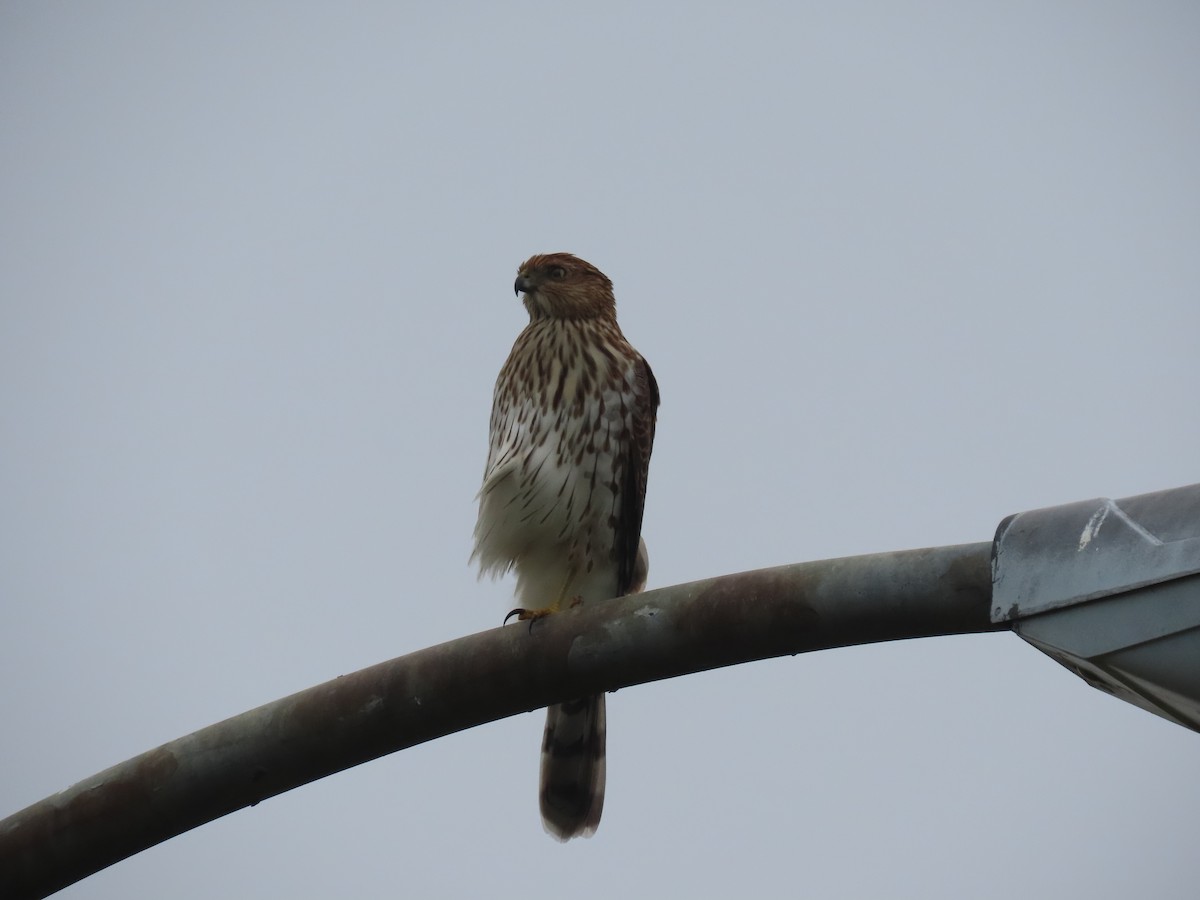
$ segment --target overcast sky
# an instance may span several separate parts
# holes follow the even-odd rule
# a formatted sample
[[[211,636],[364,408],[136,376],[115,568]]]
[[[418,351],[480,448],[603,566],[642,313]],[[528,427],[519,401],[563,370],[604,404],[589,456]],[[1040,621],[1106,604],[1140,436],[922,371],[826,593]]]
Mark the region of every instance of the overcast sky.
[[[468,564],[493,380],[526,316],[510,288],[518,263],[535,252],[572,250],[613,278],[624,332],[652,363],[663,393],[644,524],[654,586],[801,560],[985,539],[1010,512],[1100,496],[1118,497],[1200,481],[1200,8],[1191,3],[542,4],[8,3],[0,11],[0,816],[133,755],[264,702],[391,657],[495,625],[512,605],[512,582],[478,582]],[[829,898],[1192,898],[1200,878],[1199,736],[1094,690],[1009,633],[861,647],[758,663],[622,691],[609,698],[608,800],[598,835],[562,846],[543,834],[535,800],[541,712],[488,725],[370,763],[198,828],[63,891],[67,898],[795,896]]]

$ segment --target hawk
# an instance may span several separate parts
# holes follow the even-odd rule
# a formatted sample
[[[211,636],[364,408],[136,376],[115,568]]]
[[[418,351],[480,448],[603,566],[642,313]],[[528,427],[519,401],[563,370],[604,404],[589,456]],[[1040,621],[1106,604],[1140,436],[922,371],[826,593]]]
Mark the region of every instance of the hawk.
[[[495,384],[488,457],[480,493],[473,559],[478,560],[481,576],[517,572],[516,598],[523,608],[512,611],[522,619],[536,619],[577,603],[614,598],[642,590],[648,571],[648,556],[640,533],[659,394],[651,367],[627,341],[618,326],[612,283],[599,269],[569,253],[534,255],[519,267],[514,287],[529,314],[529,325],[519,334]],[[540,806],[545,830],[562,841],[594,833],[602,812],[605,783],[605,699],[602,694],[549,707],[541,753]]]

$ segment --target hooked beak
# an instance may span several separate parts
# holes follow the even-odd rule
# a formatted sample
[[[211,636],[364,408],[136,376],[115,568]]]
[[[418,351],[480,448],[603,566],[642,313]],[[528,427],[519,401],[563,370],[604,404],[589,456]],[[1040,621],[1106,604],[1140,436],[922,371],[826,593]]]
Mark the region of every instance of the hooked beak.
[[[523,273],[519,273],[514,283],[514,294],[518,294],[522,292],[528,293],[532,291],[535,286],[533,281]]]

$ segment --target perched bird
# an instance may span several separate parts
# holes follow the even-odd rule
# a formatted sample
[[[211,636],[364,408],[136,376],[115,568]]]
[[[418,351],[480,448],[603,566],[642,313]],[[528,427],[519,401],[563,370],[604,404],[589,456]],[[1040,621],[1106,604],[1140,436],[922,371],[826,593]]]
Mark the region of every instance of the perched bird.
[[[659,394],[650,366],[624,337],[618,325],[611,281],[594,266],[566,252],[533,256],[520,266],[514,287],[529,314],[529,324],[517,338],[494,386],[489,452],[479,500],[474,553],[482,575],[500,575],[515,569],[519,619],[536,619],[577,603],[605,600],[642,590],[649,562],[640,533]],[[549,707],[541,756],[540,805],[545,830],[560,840],[593,834],[601,817],[605,785],[605,697],[600,694]]]

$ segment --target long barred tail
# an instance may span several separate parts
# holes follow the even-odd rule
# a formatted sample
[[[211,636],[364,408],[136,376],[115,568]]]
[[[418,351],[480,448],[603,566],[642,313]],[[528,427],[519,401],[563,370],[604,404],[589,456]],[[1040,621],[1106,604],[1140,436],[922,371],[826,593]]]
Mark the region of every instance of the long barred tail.
[[[604,805],[606,753],[606,718],[605,695],[601,694],[549,707],[541,752],[540,805],[545,831],[562,841],[581,836],[591,836],[598,827]],[[644,541],[639,539],[638,551],[631,571],[627,594],[639,593],[645,588],[649,564],[648,551]]]
[[[544,827],[548,833],[562,841],[579,836],[590,836],[597,829],[603,808],[605,787],[605,696],[601,694],[548,707],[541,756],[540,804]]]

